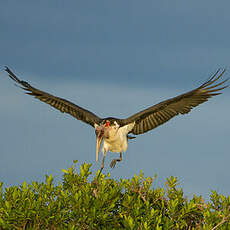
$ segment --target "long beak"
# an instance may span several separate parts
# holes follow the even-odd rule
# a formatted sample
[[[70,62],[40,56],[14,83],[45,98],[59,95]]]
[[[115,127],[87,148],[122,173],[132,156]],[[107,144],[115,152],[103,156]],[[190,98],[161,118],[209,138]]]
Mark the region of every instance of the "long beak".
[[[98,136],[97,134],[96,147],[96,163],[98,161],[98,157],[101,146],[102,141],[103,137],[103,136],[99,134]]]

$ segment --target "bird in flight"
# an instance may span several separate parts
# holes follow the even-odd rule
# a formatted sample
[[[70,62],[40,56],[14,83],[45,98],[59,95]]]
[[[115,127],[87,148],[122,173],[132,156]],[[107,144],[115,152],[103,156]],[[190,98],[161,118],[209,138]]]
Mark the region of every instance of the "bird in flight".
[[[172,118],[180,114],[184,115],[190,112],[192,108],[193,108],[208,100],[210,97],[221,94],[220,91],[229,86],[227,85],[222,85],[229,79],[221,80],[220,79],[226,70],[221,71],[219,70],[205,82],[197,88],[175,97],[161,102],[135,114],[125,119],[114,118],[114,117],[101,118],[89,111],[69,101],[59,97],[54,96],[50,94],[35,88],[25,81],[20,80],[7,66],[5,70],[9,75],[9,77],[22,86],[21,88],[25,90],[27,95],[31,95],[40,100],[48,104],[64,113],[68,113],[74,117],[94,127],[96,136],[96,162],[97,162],[102,143],[103,143],[102,149],[103,157],[101,165],[100,174],[104,167],[104,162],[107,151],[119,153],[120,157],[112,160],[110,164],[112,169],[118,162],[122,160],[122,153],[126,152],[128,147],[128,139],[136,138],[134,136],[130,136],[130,134],[137,135],[145,133],[163,124]]]

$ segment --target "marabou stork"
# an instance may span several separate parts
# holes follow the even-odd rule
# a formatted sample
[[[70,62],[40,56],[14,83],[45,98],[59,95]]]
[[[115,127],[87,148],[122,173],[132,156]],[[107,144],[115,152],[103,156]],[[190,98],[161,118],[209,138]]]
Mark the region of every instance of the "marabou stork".
[[[103,161],[102,159],[100,174],[104,167],[104,162],[107,151],[120,153],[120,157],[117,159],[113,159],[110,164],[111,168],[115,166],[117,162],[122,160],[122,153],[127,151],[128,145],[128,139],[136,138],[133,136],[129,136],[129,134],[139,135],[149,131],[161,125],[169,120],[179,114],[185,114],[190,113],[191,109],[206,101],[211,97],[220,94],[220,91],[229,85],[222,86],[229,79],[217,82],[225,72],[225,69],[221,72],[219,70],[204,83],[197,88],[173,98],[161,102],[135,114],[125,119],[120,119],[112,117],[102,118],[99,117],[93,113],[67,100],[52,95],[33,87],[28,83],[17,78],[13,72],[6,66],[6,71],[9,75],[9,77],[22,86],[21,88],[25,90],[27,94],[31,95],[40,100],[50,105],[64,113],[68,113],[78,119],[90,125],[95,128],[96,138],[96,163],[98,160],[98,155],[101,148],[102,140],[103,142],[102,150],[103,154]]]

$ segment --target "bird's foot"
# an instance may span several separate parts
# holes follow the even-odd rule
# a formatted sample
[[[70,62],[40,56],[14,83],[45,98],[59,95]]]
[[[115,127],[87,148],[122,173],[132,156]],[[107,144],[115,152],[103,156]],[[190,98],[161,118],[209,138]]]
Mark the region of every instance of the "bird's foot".
[[[117,162],[117,160],[115,159],[113,159],[110,164],[110,167],[113,168],[114,168]]]

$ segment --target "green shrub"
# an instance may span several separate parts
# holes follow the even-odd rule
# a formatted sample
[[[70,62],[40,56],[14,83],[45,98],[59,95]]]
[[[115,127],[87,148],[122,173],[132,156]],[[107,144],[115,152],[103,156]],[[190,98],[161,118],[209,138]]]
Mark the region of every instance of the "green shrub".
[[[81,165],[79,174],[76,171],[76,160],[74,166],[64,171],[63,182],[55,186],[52,175],[46,177],[46,183],[32,182],[30,185],[25,182],[19,186],[14,186],[7,188],[3,191],[1,182],[0,189],[0,229],[92,229],[154,229],[158,230],[163,229],[226,229],[230,230],[230,198],[212,191],[210,202],[205,203],[203,199],[194,195],[193,199],[189,200],[185,198],[182,189],[177,188],[178,180],[174,177],[167,178],[166,188],[154,188],[153,183],[154,178],[144,178],[143,173],[130,179],[122,179],[118,181],[110,178],[110,175],[101,175],[97,181],[97,176],[90,182],[88,178],[91,173],[90,169],[91,165],[86,163]]]

